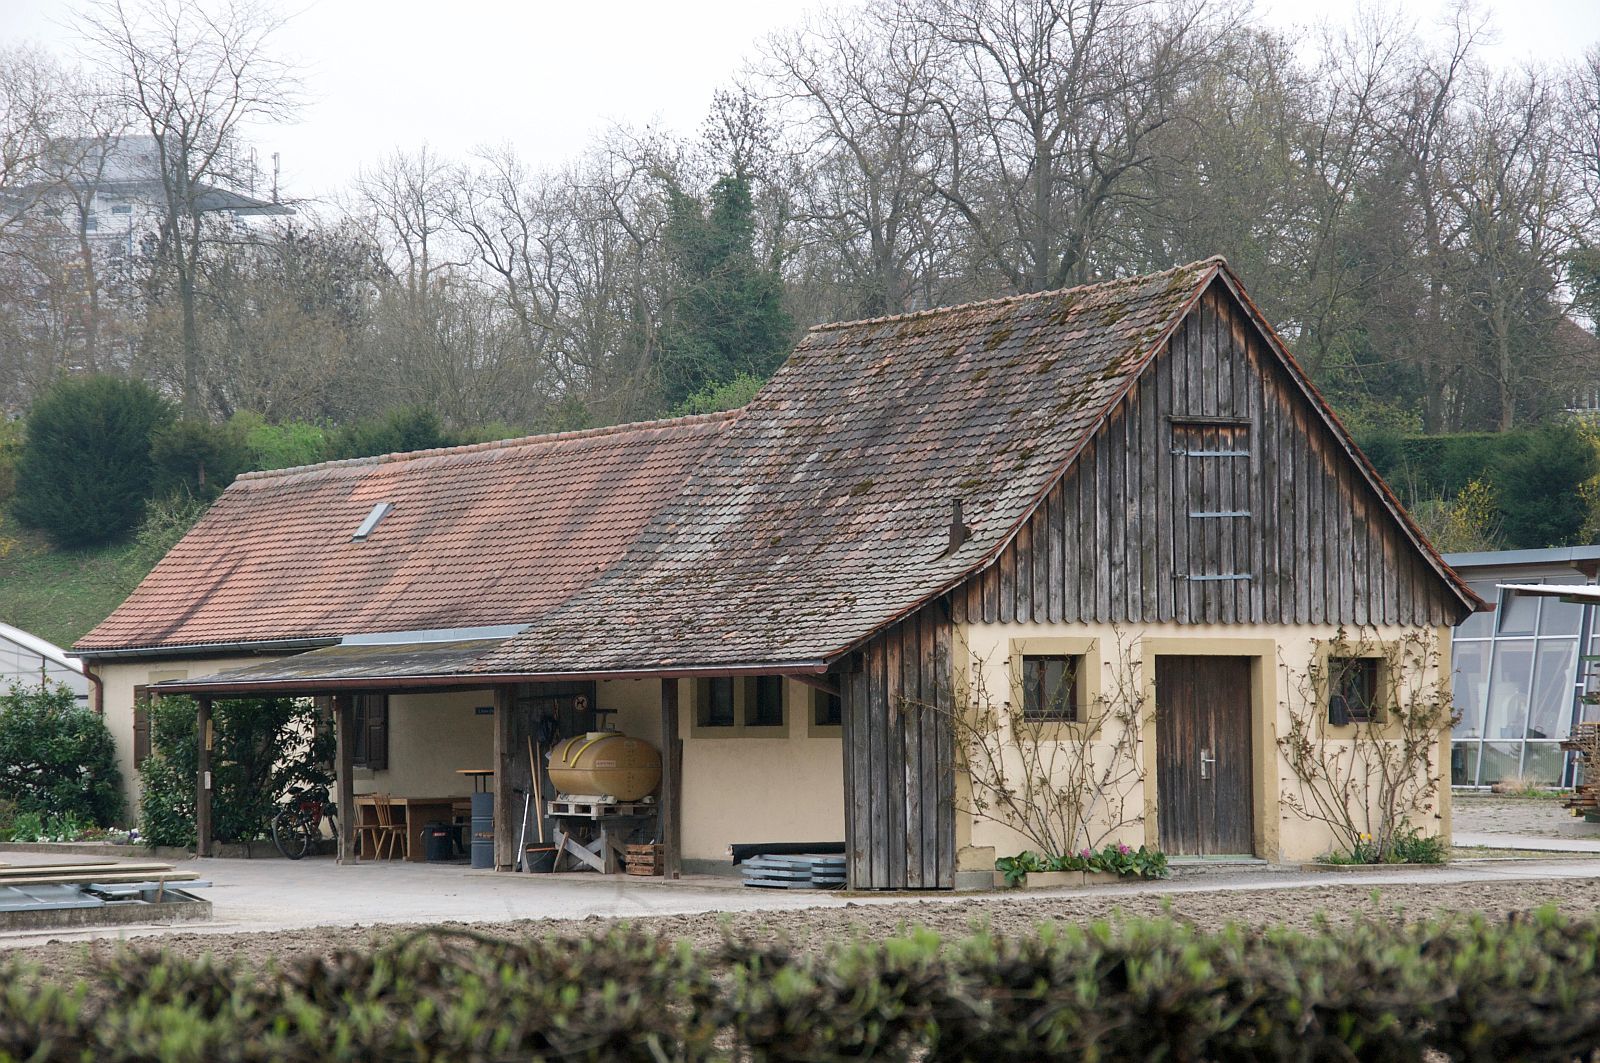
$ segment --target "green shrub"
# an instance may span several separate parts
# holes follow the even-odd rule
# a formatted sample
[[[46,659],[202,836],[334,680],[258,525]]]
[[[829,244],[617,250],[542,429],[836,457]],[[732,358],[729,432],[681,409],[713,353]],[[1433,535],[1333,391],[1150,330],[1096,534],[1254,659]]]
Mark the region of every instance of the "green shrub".
[[[852,942],[806,957],[782,945],[729,941],[703,952],[624,928],[593,939],[498,940],[464,930],[427,930],[373,949],[345,950],[256,973],[232,962],[124,950],[100,961],[85,981],[67,989],[20,961],[0,959],[0,1058],[130,1060],[427,1059],[782,1060],[897,1059],[1019,1061],[1054,1059],[1481,1061],[1586,1059],[1600,1038],[1600,921],[1542,911],[1501,921],[1458,915],[1416,924],[1371,919],[1313,934],[1232,927],[1211,934],[1171,919],[1044,927],[1036,934],[945,942],[925,930],[881,942]]]
[[[10,501],[16,490],[16,468],[22,447],[23,433],[22,422],[0,416],[0,506]]]
[[[270,425],[259,414],[243,411],[231,418],[229,423],[242,433],[250,458],[250,468],[258,470],[272,470],[318,463],[326,459],[328,447],[327,431],[317,425],[296,420]]]
[[[63,546],[97,545],[120,537],[137,527],[152,484],[151,443],[153,435],[172,420],[171,405],[142,383],[104,376],[62,380],[34,403],[27,417],[24,442],[18,460],[14,513],[24,523],[43,530]]]
[[[406,407],[390,411],[376,418],[368,418],[342,427],[329,442],[328,457],[342,459],[439,448],[455,445],[458,439],[446,430],[441,420],[433,411],[420,407]]]
[[[160,428],[152,435],[151,452],[154,492],[160,495],[180,495],[203,501],[213,500],[241,473],[251,468],[251,455],[241,432],[231,424],[215,425],[205,422],[182,420]]]
[[[249,841],[265,836],[282,795],[293,786],[328,785],[331,736],[317,724],[313,703],[301,698],[216,700],[213,704],[213,832],[222,842]],[[162,697],[150,706],[151,752],[140,767],[141,787],[140,829],[150,845],[192,846],[195,842],[195,805],[197,770],[197,705],[188,697]]]
[[[61,684],[34,687],[13,686],[0,700],[0,799],[10,804],[14,823],[27,815],[39,817],[38,831],[44,832],[49,824],[70,819],[81,825],[110,826],[123,812],[121,777],[116,762],[114,742],[100,715],[78,705],[72,691]]]

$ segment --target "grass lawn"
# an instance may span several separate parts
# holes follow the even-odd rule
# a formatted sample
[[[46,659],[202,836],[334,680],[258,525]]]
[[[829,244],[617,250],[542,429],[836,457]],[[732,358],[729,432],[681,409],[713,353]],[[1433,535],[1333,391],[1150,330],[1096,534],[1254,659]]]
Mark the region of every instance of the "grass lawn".
[[[91,549],[57,550],[41,535],[18,527],[9,518],[0,518],[0,620],[67,648],[113,610],[127,596],[159,558],[168,544],[154,544],[142,536],[133,541]]]

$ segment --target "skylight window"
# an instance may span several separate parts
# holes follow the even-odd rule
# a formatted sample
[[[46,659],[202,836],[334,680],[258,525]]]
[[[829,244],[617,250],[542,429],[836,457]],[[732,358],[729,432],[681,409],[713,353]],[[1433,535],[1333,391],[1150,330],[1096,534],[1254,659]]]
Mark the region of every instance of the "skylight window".
[[[365,541],[384,517],[394,508],[391,502],[380,502],[375,504],[361,524],[352,536],[352,541]]]

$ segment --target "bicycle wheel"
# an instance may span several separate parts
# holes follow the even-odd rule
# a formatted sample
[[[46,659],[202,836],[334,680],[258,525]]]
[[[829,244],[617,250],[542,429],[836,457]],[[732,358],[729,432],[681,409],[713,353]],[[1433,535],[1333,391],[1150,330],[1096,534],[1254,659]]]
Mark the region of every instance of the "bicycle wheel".
[[[313,834],[309,817],[299,808],[284,808],[272,821],[272,836],[276,847],[284,857],[296,861],[309,853],[313,839]]]

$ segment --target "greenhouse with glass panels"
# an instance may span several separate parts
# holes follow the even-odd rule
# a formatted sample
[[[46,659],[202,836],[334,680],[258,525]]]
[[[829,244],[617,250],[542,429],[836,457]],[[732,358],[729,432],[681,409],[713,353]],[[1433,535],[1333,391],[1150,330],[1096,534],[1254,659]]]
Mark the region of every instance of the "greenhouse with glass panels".
[[[1558,549],[1452,554],[1445,557],[1482,598],[1496,605],[1495,611],[1473,614],[1453,632],[1454,695],[1460,719],[1453,732],[1450,781],[1456,786],[1489,786],[1512,778],[1543,785],[1571,784],[1573,755],[1559,747],[1576,721],[1599,714],[1600,706],[1586,706],[1581,695],[1600,686],[1591,676],[1600,666],[1583,658],[1600,652],[1593,605],[1504,589],[1507,584],[1540,585],[1593,584],[1600,569],[1600,545]]]

